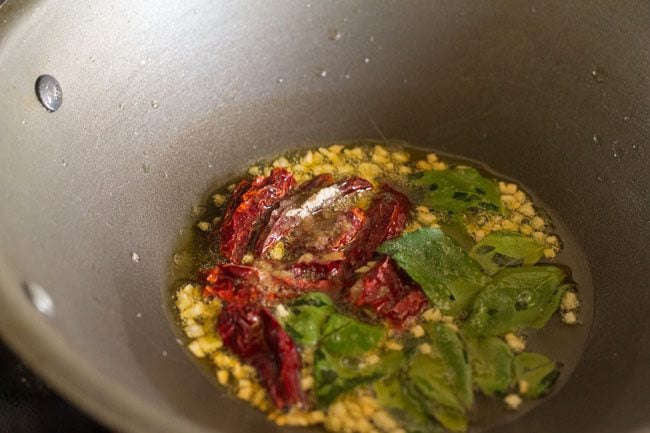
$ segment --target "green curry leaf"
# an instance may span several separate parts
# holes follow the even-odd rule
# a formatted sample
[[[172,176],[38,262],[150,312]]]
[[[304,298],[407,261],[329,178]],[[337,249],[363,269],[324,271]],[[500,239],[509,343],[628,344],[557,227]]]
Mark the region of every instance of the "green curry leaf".
[[[506,268],[495,275],[493,279],[476,297],[471,308],[469,317],[462,328],[469,336],[496,336],[532,326],[537,327],[542,326],[551,314],[547,313],[557,298],[557,291],[565,277],[564,271],[553,266],[525,266],[527,267]]]
[[[464,342],[459,338],[457,333],[443,323],[435,322],[426,322],[423,326],[433,347],[433,354],[441,359],[448,368],[448,374],[453,384],[454,392],[462,404],[469,409],[473,403],[473,395],[471,369],[467,359]]]
[[[479,263],[485,272],[490,275],[494,275],[503,267],[518,265],[522,264],[527,265],[535,264],[542,257],[545,246],[529,237],[516,232],[504,231],[497,231],[488,234],[471,249],[470,256]]]
[[[546,303],[541,312],[538,318],[530,324],[531,328],[539,329],[543,328],[551,317],[558,309],[560,305],[563,294],[573,286],[572,284],[565,284],[558,286],[556,290]]]
[[[450,217],[438,222],[443,232],[465,251],[469,251],[476,243],[468,231],[463,215],[459,214],[452,214]]]
[[[467,409],[473,405],[473,395],[471,373],[463,342],[454,331],[444,324],[435,322],[427,322],[424,326],[426,333],[426,338],[431,347],[430,353],[415,353],[410,360],[404,385],[417,398],[425,412],[437,419],[444,427],[452,431],[465,431],[467,427]]]
[[[527,390],[524,395],[531,398],[538,398],[548,393],[559,376],[559,372],[557,368],[556,363],[550,360],[546,356],[536,353],[526,352],[517,356],[514,361],[515,373],[518,381],[525,381],[527,384]]]
[[[319,404],[323,406],[327,406],[339,395],[357,386],[377,379],[378,375],[362,371],[358,366],[358,360],[353,359],[347,360],[333,355],[324,350],[317,350],[314,356],[314,374],[316,385],[316,396]]]
[[[280,321],[294,340],[303,346],[315,345],[321,337],[322,327],[329,317],[334,313],[335,309],[333,301],[325,294],[314,292],[302,296],[292,301],[287,307],[289,315],[285,317],[280,316]]]
[[[428,188],[423,204],[437,210],[453,212],[462,212],[471,208],[485,209],[499,212],[503,209],[497,184],[493,181],[483,177],[475,168],[457,168],[439,171],[434,170],[423,173],[421,177],[415,181],[416,185],[424,186]]]
[[[323,349],[334,355],[352,357],[358,357],[374,348],[384,336],[385,330],[383,327],[367,324],[348,316],[337,313],[333,313],[329,318],[323,328],[323,336],[320,344]]]
[[[398,351],[392,351],[383,355],[377,364],[369,365],[363,365],[361,359],[337,356],[330,353],[323,349],[318,349],[315,354],[314,371],[317,399],[320,405],[327,406],[339,395],[360,385],[390,376],[400,369],[405,364],[404,355]]]
[[[466,253],[438,228],[422,228],[416,231],[404,234],[398,238],[384,242],[377,251],[390,256],[408,273],[410,277],[420,285],[430,301],[446,313],[455,314],[463,310],[475,295],[489,280],[474,260],[469,257]]]
[[[442,358],[438,358],[419,353],[412,357],[408,372],[409,380],[407,385],[413,394],[417,396],[423,407],[430,413],[446,428],[453,431],[465,431],[467,427],[467,419],[465,409],[454,392],[455,384],[450,374],[449,367]]]
[[[396,419],[404,426],[409,433],[443,433],[442,428],[429,417],[421,406],[419,398],[415,395],[411,393],[408,386],[404,386],[405,379],[397,375],[394,375],[378,381],[373,384],[375,393],[380,404],[391,412]]]
[[[486,338],[466,338],[465,340],[472,368],[473,376],[474,381],[483,394],[490,396],[504,396],[515,381],[513,362],[514,356],[508,345],[502,340],[496,337],[488,337]]]
[[[329,404],[340,394],[360,385],[390,374],[400,368],[403,363],[403,354],[399,352],[393,352],[383,355],[377,364],[369,365],[364,364],[363,355],[376,348],[384,336],[385,328],[364,323],[352,317],[335,312],[328,317],[322,328],[314,363],[314,373],[316,385],[316,395],[320,404],[325,405]]]

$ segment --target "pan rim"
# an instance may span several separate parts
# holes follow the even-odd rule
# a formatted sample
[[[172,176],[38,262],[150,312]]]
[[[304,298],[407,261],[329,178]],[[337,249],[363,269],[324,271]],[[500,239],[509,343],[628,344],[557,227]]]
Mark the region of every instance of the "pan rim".
[[[27,365],[41,376],[47,384],[63,395],[81,409],[110,427],[126,432],[170,432],[205,433],[209,431],[192,422],[177,415],[171,415],[157,409],[155,405],[136,395],[95,369],[81,357],[77,357],[74,351],[44,317],[37,312],[24,295],[19,282],[0,253],[0,319],[0,337]]]

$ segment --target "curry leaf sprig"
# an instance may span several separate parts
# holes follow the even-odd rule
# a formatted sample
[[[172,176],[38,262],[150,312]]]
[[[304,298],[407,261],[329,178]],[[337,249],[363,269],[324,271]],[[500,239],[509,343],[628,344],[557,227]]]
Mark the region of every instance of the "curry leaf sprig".
[[[478,262],[471,257],[478,254],[474,248],[469,255],[439,228],[422,228],[384,243],[377,251],[392,257],[397,263],[414,281],[418,283],[433,305],[450,314],[468,313],[469,317],[464,325],[466,332],[473,335],[490,335],[495,336],[531,327],[542,328],[559,305],[561,297],[568,286],[562,284],[566,277],[560,268],[553,266],[528,266],[508,267],[509,261],[494,263],[484,255],[479,257],[482,262]],[[518,236],[508,235],[500,238],[492,237],[479,247],[495,244],[494,251],[502,251],[511,258],[517,258],[531,265],[536,261],[531,244],[519,240]],[[481,269],[480,263],[492,273],[491,277],[485,274]]]
[[[531,353],[514,354],[504,341],[496,337],[478,337],[455,331],[442,322],[426,322],[422,324],[425,334],[419,339],[410,336],[403,351],[378,351],[379,344],[385,336],[384,327],[367,324],[337,311],[333,301],[323,293],[311,293],[297,298],[287,305],[287,311],[282,318],[283,325],[301,347],[315,349],[314,372],[316,383],[315,393],[318,405],[325,407],[333,402],[338,396],[359,386],[370,386],[381,404],[399,420],[410,433],[440,433],[446,430],[461,432],[467,429],[469,412],[473,404],[475,389],[488,396],[502,397],[522,381],[526,382],[525,396],[532,398],[540,397],[549,391],[559,374],[556,364],[541,354]],[[371,352],[380,354],[379,362],[364,366],[363,356]],[[425,351],[418,349],[424,342],[430,350]]]

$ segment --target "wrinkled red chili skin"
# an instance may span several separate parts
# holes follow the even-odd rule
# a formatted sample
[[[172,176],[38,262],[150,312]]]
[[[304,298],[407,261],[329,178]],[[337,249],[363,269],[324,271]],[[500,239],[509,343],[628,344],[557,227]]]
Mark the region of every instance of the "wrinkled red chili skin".
[[[302,263],[298,262],[290,266],[294,278],[283,278],[284,283],[302,291],[323,291],[331,294],[336,293],[352,283],[353,270],[370,260],[379,246],[383,241],[400,235],[407,220],[411,204],[408,198],[396,190],[384,185],[381,190],[373,199],[367,212],[353,209],[350,217],[354,222],[351,226],[355,229],[347,234],[350,240],[345,247],[346,258],[339,260],[333,260],[325,263],[317,261]],[[334,239],[330,247],[332,251],[336,251],[341,241],[345,242],[345,235],[340,239]],[[406,307],[401,304],[397,310],[402,310]],[[413,303],[418,302],[413,298]]]
[[[405,195],[386,185],[382,185],[381,190],[373,199],[366,213],[367,217],[365,223],[352,243],[347,255],[348,261],[353,268],[363,265],[372,257],[376,249],[386,240],[399,236],[403,231],[411,206],[411,202]]]
[[[288,285],[295,288],[299,292],[315,291],[326,292],[334,297],[342,287],[343,283],[342,278],[347,265],[345,260],[333,260],[326,262],[320,262],[316,261],[295,263],[289,266],[292,276],[283,278],[283,282]]]
[[[292,406],[307,407],[308,402],[300,384],[301,361],[296,346],[290,337],[269,311],[265,308],[255,304],[231,303],[225,305],[218,318],[217,328],[225,347],[241,359],[255,368],[262,383],[268,392],[276,407],[282,409]]]
[[[394,327],[401,329],[409,318],[417,316],[428,303],[428,299],[416,284],[408,281],[400,275],[393,261],[389,257],[385,257],[367,272],[360,281],[358,290],[352,290],[348,299],[355,307],[372,310],[376,316],[385,320]]]
[[[320,175],[297,188],[298,192],[285,200],[273,212],[266,228],[259,237],[256,248],[256,255],[260,257],[276,242],[298,225],[304,217],[289,214],[290,211],[299,209],[302,205],[316,194],[323,188],[332,186],[336,189],[334,194],[330,196],[323,206],[331,205],[349,194],[360,191],[368,190],[372,188],[372,184],[364,179],[356,177],[350,177],[334,184],[331,175]],[[313,210],[314,214],[323,208],[322,207]]]
[[[241,203],[243,194],[247,192],[251,187],[251,181],[244,179],[238,183],[232,192],[229,201],[228,199],[228,204],[224,213],[224,221],[227,220],[232,219],[233,214],[237,208]]]
[[[264,305],[268,305],[279,300],[285,300],[294,298],[307,292],[316,291],[325,292],[336,298],[343,285],[340,277],[345,266],[343,259],[329,262],[321,262],[285,263],[264,261],[266,265],[264,270],[257,267],[233,264],[219,264],[204,272],[198,277],[204,282],[203,289],[203,296],[207,298],[215,296],[226,302],[239,302],[260,303]]]
[[[328,244],[324,249],[328,251],[344,251],[351,243],[361,230],[366,220],[366,213],[360,208],[355,207],[348,210],[338,216],[333,232],[334,233]]]
[[[236,186],[233,190],[227,203],[227,206],[224,212],[222,225],[217,229],[213,229],[209,236],[212,241],[215,241],[221,234],[222,229],[225,222],[232,220],[233,214],[237,208],[241,203],[243,194],[251,188],[251,182],[247,180],[241,180]]]
[[[231,203],[226,210],[220,230],[220,250],[222,255],[233,263],[240,263],[242,258],[246,253],[249,243],[253,240],[256,230],[269,216],[272,209],[279,202],[293,189],[296,184],[295,178],[286,169],[274,168],[269,176],[259,176],[250,184],[245,181],[240,182],[231,196]]]
[[[241,302],[253,302],[257,301],[261,298],[262,294],[259,289],[260,277],[260,271],[253,267],[234,264],[220,264],[207,271],[203,277],[205,281],[203,296],[208,297],[216,296],[225,301],[230,302],[240,301]]]
[[[291,227],[288,227],[287,222],[282,221],[283,217],[287,211],[298,206],[315,191],[331,185],[334,181],[333,177],[329,174],[321,174],[302,184],[293,190],[291,194],[281,201],[277,207],[272,211],[268,222],[258,238],[255,248],[255,256],[260,257],[271,245],[279,240]]]

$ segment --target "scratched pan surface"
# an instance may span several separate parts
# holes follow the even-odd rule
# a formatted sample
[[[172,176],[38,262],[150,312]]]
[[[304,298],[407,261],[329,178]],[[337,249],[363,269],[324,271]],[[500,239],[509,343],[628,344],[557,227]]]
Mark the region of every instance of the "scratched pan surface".
[[[391,137],[481,161],[523,182],[560,216],[588,257],[595,292],[595,316],[583,358],[563,388],[536,409],[497,429],[501,432],[645,432],[650,430],[650,293],[648,283],[650,209],[648,172],[650,168],[650,3],[595,0],[591,2],[546,1],[538,5],[514,1],[495,1],[489,5],[469,1],[387,2],[241,2],[207,1],[167,2],[9,1],[0,8],[0,333],[23,358],[68,398],[114,429],[131,432],[228,432],[283,431],[266,423],[263,416],[214,387],[177,343],[167,318],[166,281],[170,255],[190,209],[207,187],[236,173],[252,161],[295,147],[342,139]],[[63,103],[58,112],[46,113],[34,94],[36,77],[52,74],[61,84]]]

